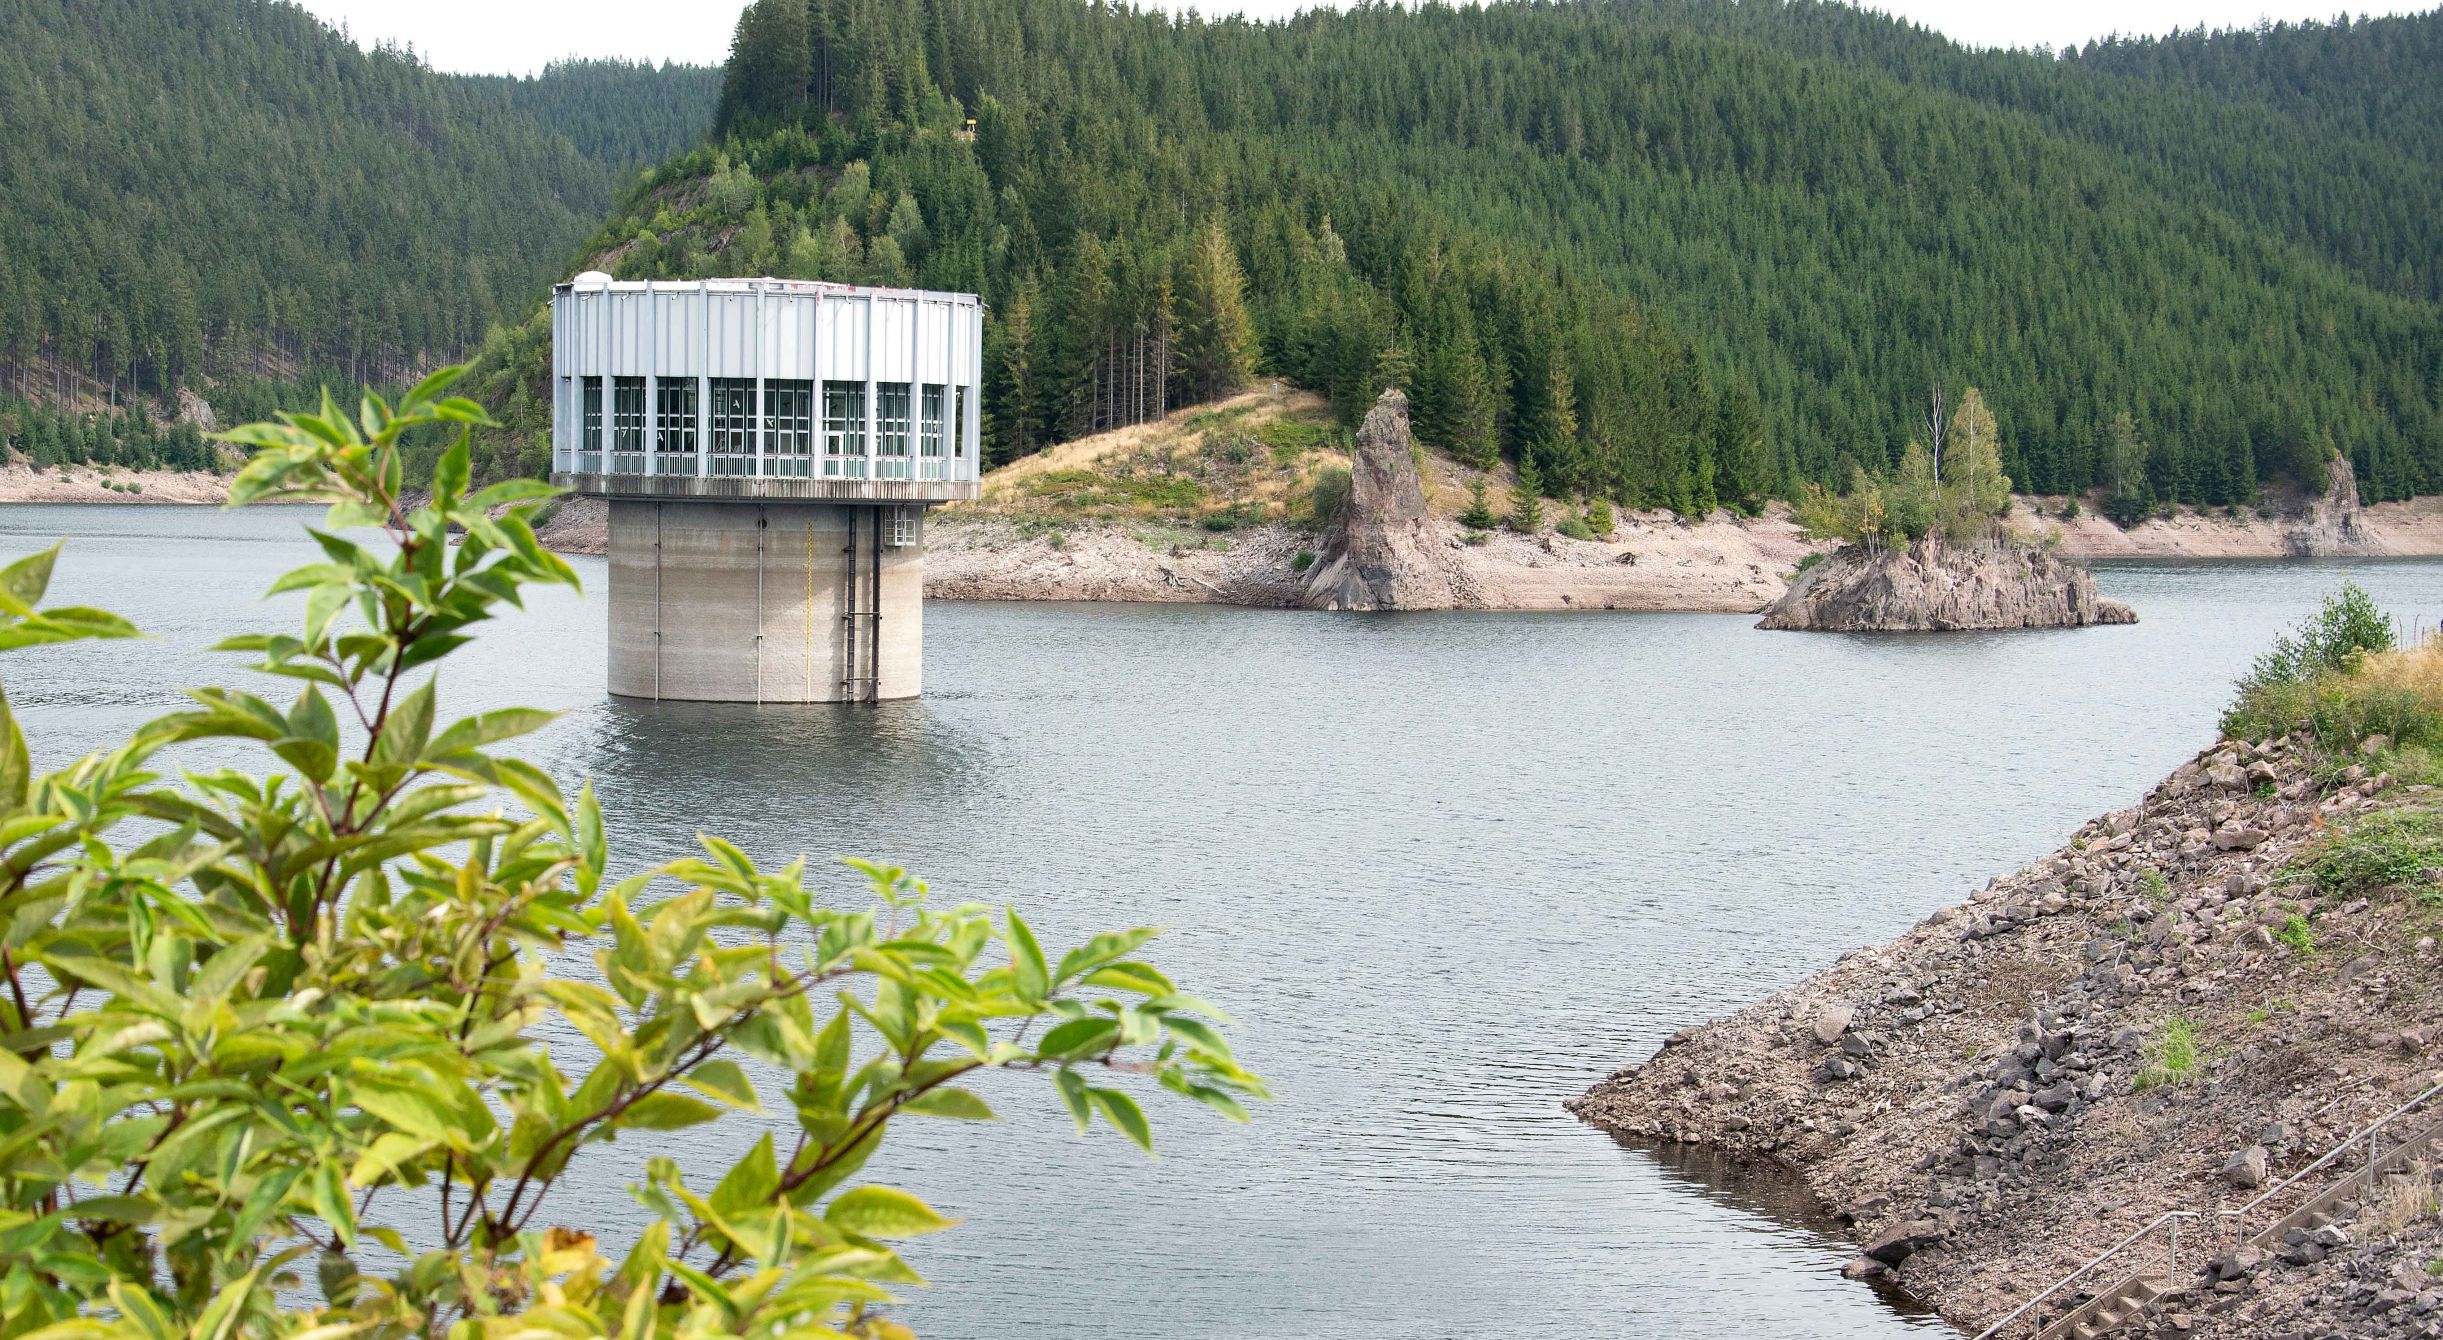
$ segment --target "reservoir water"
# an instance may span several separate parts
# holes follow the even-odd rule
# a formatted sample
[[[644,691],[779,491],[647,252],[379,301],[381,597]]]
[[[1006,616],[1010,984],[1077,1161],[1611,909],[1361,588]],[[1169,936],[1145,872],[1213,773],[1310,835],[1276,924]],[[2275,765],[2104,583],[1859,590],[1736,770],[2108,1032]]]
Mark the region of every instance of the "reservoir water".
[[[1168,927],[1148,956],[1235,1015],[1240,1053],[1278,1092],[1249,1127],[1152,1101],[1160,1159],[1146,1160],[1105,1128],[1078,1138],[1043,1084],[1012,1075],[986,1087],[1003,1123],[906,1125],[868,1169],[967,1221],[909,1252],[931,1281],[905,1315],[927,1337],[1873,1336],[1949,1330],[1837,1275],[1850,1250],[1770,1173],[1618,1144],[1563,1114],[1560,1102],[1686,1024],[1733,1011],[2051,849],[2089,815],[2127,803],[2211,737],[2232,678],[2348,573],[2404,620],[2443,616],[2443,562],[2106,566],[2100,584],[2142,615],[2134,628],[1884,638],[1757,633],[1738,615],[1432,614],[1362,617],[1198,607],[930,605],[925,700],[867,709],[652,705],[605,696],[602,602],[547,591],[453,662],[443,686],[452,711],[521,702],[567,713],[525,751],[567,782],[596,779],[625,868],[685,854],[698,830],[722,832],[762,858],[853,853],[910,866],[944,898],[1018,905],[1049,943],[1134,923]],[[276,573],[314,558],[298,529],[310,510],[0,508],[0,552],[11,558],[69,534],[53,595],[133,617],[155,640],[10,653],[0,671],[41,763],[55,765],[179,704],[178,687],[249,678],[207,645],[233,630],[290,625],[258,599]],[[610,1175],[563,1192],[553,1219],[613,1234],[639,1217],[624,1188],[650,1147],[634,1135],[594,1156]],[[674,1139],[668,1151],[707,1179],[754,1136],[743,1124],[724,1140]],[[598,591],[601,560],[576,563]]]

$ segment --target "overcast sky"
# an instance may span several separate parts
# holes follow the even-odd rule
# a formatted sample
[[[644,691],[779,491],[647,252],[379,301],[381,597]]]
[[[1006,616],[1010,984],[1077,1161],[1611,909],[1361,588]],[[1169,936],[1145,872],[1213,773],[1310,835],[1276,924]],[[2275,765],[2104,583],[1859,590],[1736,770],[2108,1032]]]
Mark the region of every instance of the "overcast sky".
[[[361,44],[389,40],[411,45],[436,67],[448,70],[527,73],[562,55],[613,56],[712,64],[722,61],[740,4],[717,0],[675,4],[667,0],[301,0],[305,8],[347,28]],[[2327,0],[2144,0],[1883,0],[1871,7],[1902,15],[1970,44],[1989,46],[2067,45],[2116,31],[2153,34],[2177,28],[2248,26],[2262,18],[2327,18],[2337,11],[2395,13],[2428,10],[2435,0],[2366,0],[2346,5]],[[1194,6],[1210,14],[1232,10],[1273,18],[1308,6],[1300,0],[1211,0]],[[1189,8],[1185,0],[1156,0],[1170,8]]]

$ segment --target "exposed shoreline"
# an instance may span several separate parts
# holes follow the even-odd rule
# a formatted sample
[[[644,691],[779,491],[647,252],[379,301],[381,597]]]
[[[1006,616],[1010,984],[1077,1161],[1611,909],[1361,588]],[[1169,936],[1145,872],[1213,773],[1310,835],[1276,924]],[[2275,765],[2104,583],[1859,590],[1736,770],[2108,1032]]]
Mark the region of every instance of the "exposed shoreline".
[[[82,465],[37,471],[22,463],[0,464],[0,504],[92,504],[225,505],[231,476],[204,471],[143,470],[114,467],[108,470]],[[105,486],[114,483],[123,487],[115,489]]]
[[[1108,519],[1029,523],[952,508],[927,518],[927,595],[933,599],[976,601],[1105,601],[1295,606],[1302,583],[1295,556],[1321,549],[1320,537],[1309,529],[1270,523],[1214,535]],[[1612,535],[1585,542],[1547,531],[1531,537],[1501,528],[1474,542],[1448,515],[1428,518],[1434,543],[1448,546],[1476,596],[1462,607],[1479,609],[1753,613],[1780,598],[1801,561],[1831,546],[1806,540],[1778,503],[1753,519],[1721,511],[1694,523],[1666,513],[1622,512]],[[2039,541],[2057,533],[2058,553],[2081,560],[2148,561],[2299,557],[2293,538],[2306,517],[2229,516],[2186,510],[2123,531],[2090,511],[2064,523],[2041,500],[2019,499],[2011,521]],[[75,469],[40,472],[14,465],[0,467],[0,503],[134,503],[156,505],[225,504],[229,477],[202,472]],[[2443,496],[2358,508],[2359,557],[2443,557]],[[599,555],[607,551],[607,507],[601,499],[573,498],[562,501],[540,533],[545,545],[565,553]],[[1439,499],[1456,495],[1448,479],[1433,483]],[[105,488],[105,481],[140,486],[135,492]]]
[[[2437,805],[2432,788],[2401,788],[2360,768],[2322,774],[2299,741],[2223,742],[2182,767],[2138,804],[2088,822],[2059,851],[1736,1015],[1686,1029],[1567,1105],[1579,1117],[1617,1134],[1689,1143],[1787,1166],[1862,1246],[1849,1274],[1889,1279],[1971,1332],[1989,1324],[2161,1212],[2196,1209],[2174,1294],[2130,1335],[2429,1335],[2443,1325],[2443,1282],[2425,1268],[2443,1249],[2443,1227],[2430,1215],[2390,1223],[2382,1192],[2348,1198],[2329,1212],[2338,1225],[2245,1253],[2216,1210],[2246,1201],[2436,1079],[2443,978],[2432,910],[2407,895],[2323,899],[2283,883],[2283,867],[2335,827],[2396,804]],[[2191,1070],[2166,1070],[2173,1031],[2193,1034]],[[2270,1207],[2285,1212],[2328,1181],[2319,1174]]]

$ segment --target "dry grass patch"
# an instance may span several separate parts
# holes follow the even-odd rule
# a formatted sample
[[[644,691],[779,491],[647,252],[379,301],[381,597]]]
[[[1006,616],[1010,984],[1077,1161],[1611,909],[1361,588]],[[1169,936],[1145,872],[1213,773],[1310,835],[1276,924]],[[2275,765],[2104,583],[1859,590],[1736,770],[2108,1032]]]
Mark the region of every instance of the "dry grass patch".
[[[1034,521],[1110,520],[1222,533],[1263,522],[1311,522],[1317,481],[1348,465],[1348,437],[1331,419],[1327,403],[1306,392],[1252,391],[1219,403],[1175,412],[1164,419],[1062,443],[987,474],[979,503],[956,505],[955,512]]]

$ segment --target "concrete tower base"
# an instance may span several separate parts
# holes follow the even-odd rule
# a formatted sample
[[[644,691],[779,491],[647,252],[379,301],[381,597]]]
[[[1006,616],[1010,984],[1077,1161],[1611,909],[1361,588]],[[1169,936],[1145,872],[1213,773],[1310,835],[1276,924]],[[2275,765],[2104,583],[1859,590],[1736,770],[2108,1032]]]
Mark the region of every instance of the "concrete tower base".
[[[751,702],[866,701],[915,697],[921,693],[922,605],[922,508],[833,503],[613,500],[609,520],[609,689],[615,695],[654,699]],[[897,547],[887,543],[898,515],[914,528]]]

